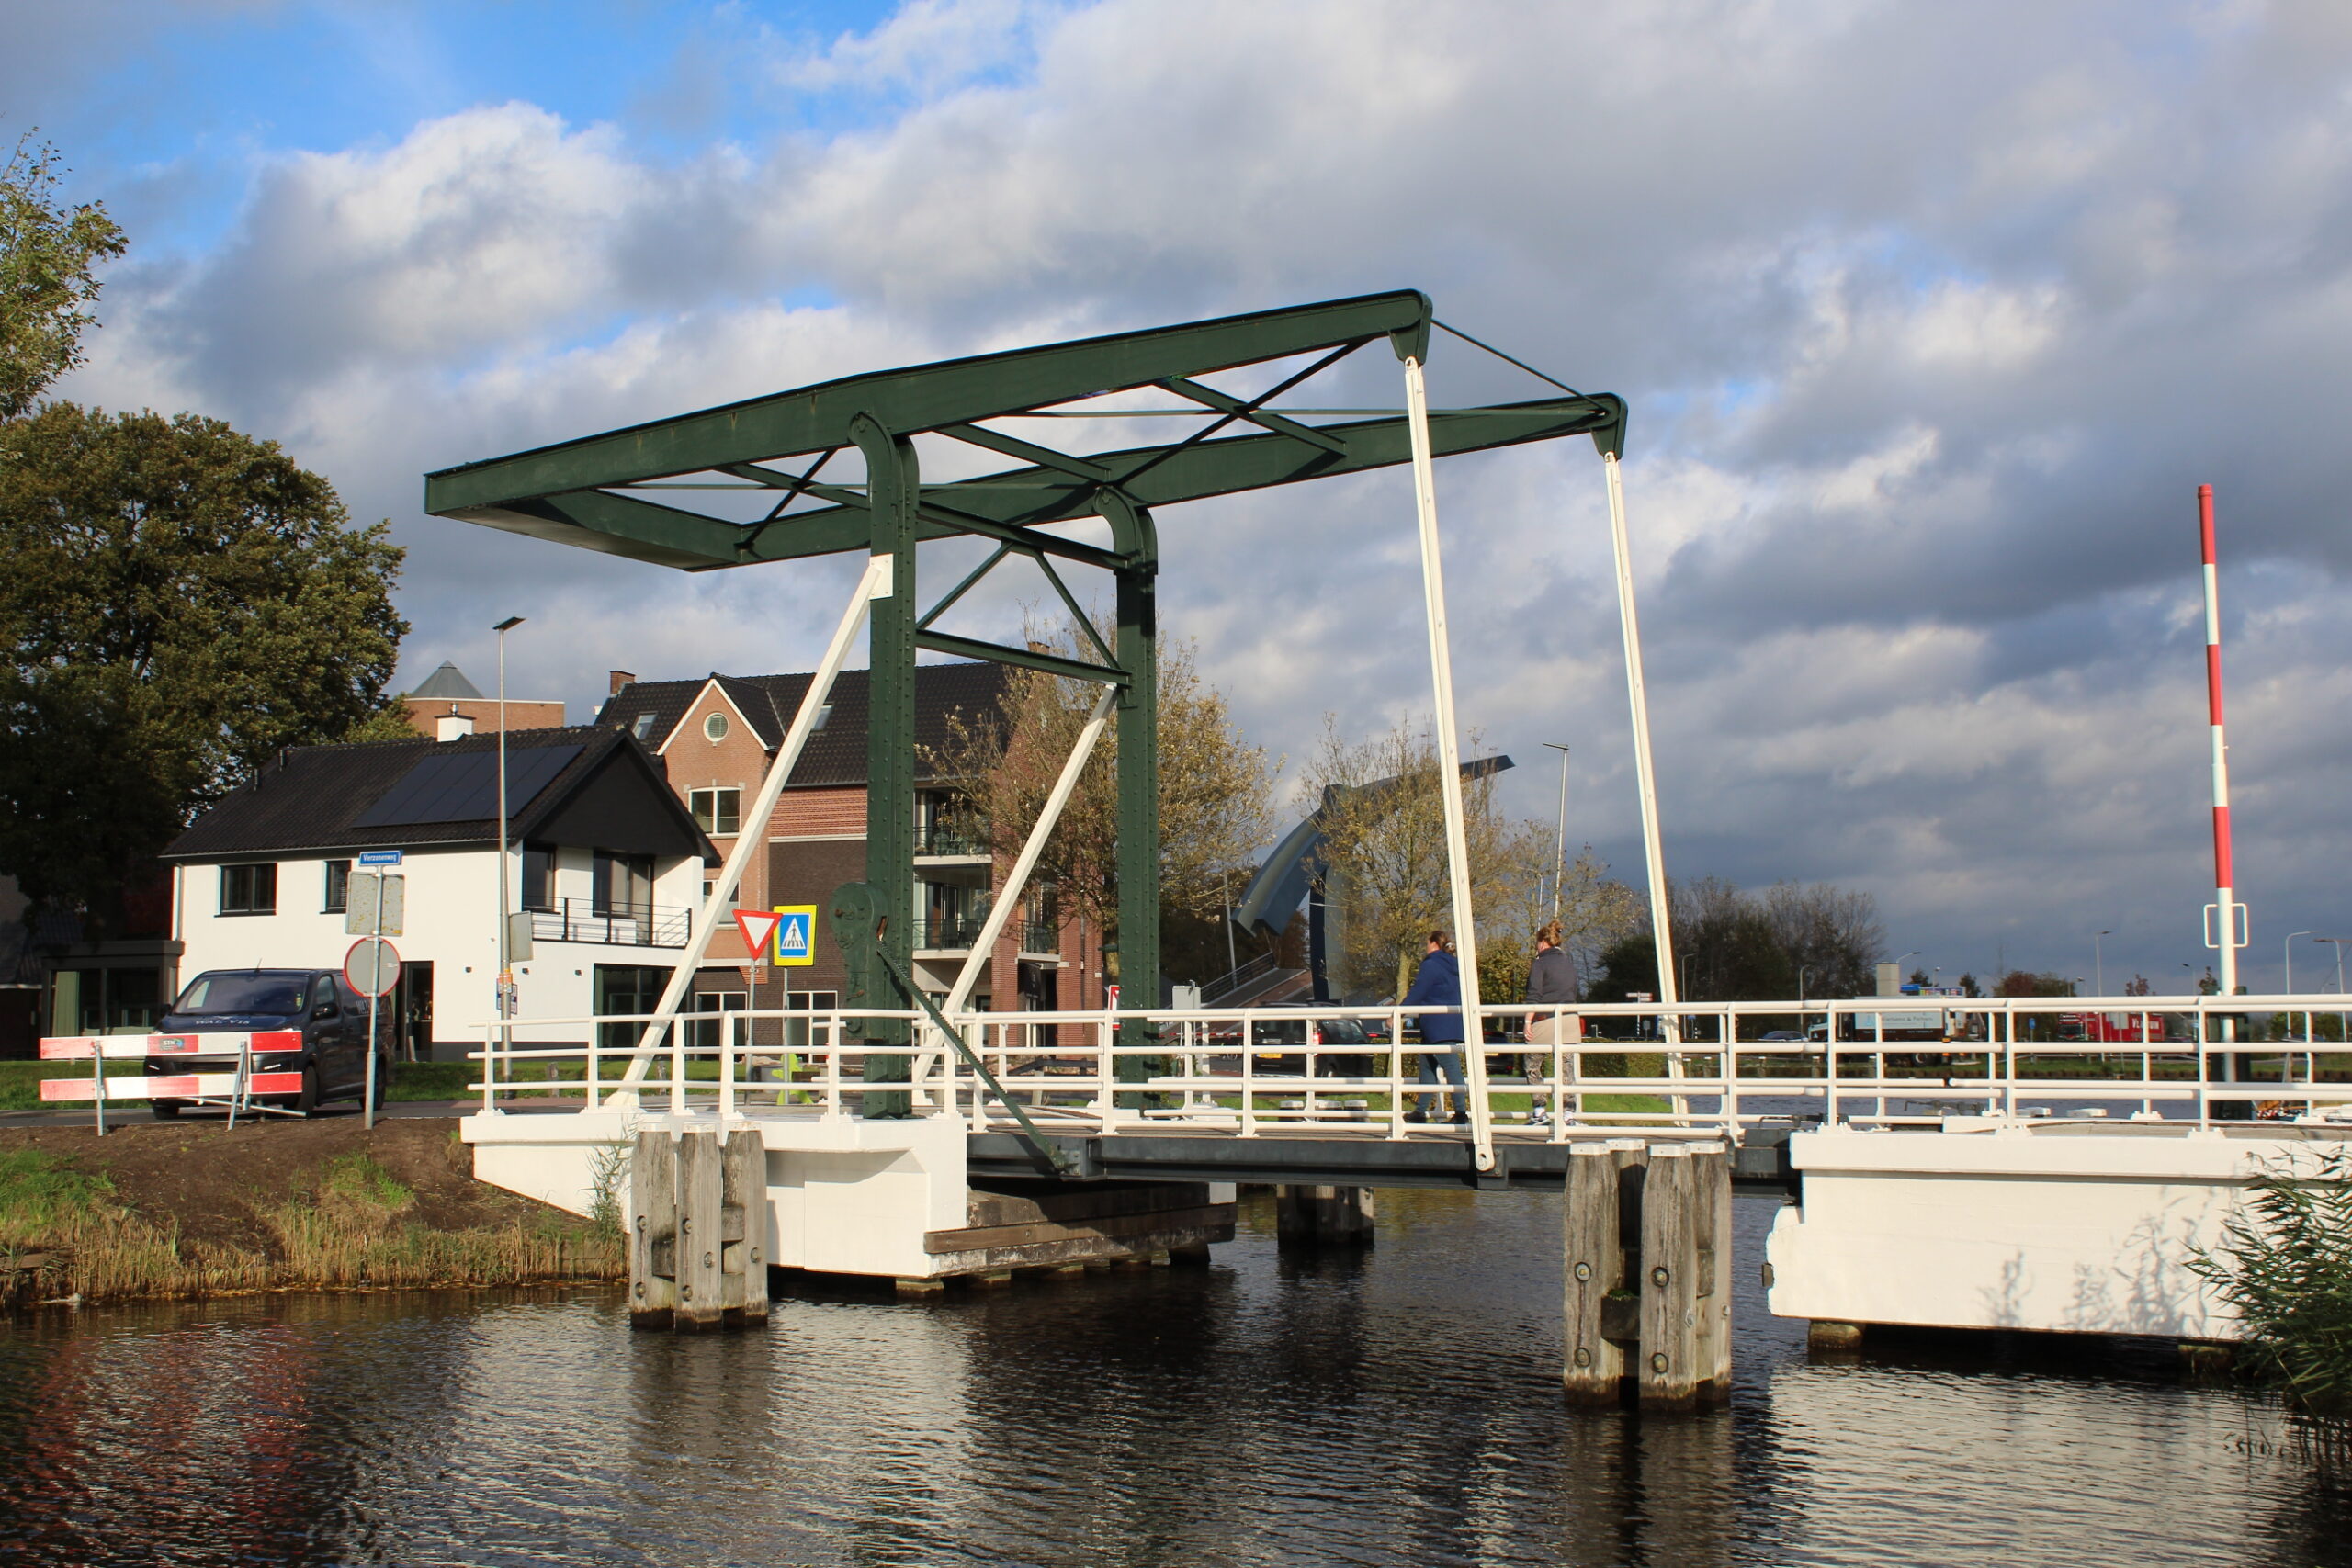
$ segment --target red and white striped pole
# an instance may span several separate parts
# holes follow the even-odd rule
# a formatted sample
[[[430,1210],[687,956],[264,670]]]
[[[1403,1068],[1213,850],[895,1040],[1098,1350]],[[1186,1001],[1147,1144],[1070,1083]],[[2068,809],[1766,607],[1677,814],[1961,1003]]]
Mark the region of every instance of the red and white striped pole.
[[[2237,994],[2238,907],[2234,900],[2227,760],[2225,736],[2220,615],[2212,486],[2201,483],[2198,488],[2206,623],[2206,660],[2208,682],[2216,898],[2209,915],[2208,945],[2219,949],[2221,995],[2228,997]]]

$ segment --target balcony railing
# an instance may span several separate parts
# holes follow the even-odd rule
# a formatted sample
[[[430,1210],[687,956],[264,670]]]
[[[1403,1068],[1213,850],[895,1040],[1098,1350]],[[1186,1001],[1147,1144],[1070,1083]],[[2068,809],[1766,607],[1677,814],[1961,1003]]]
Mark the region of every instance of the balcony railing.
[[[600,904],[592,899],[564,898],[529,911],[534,940],[626,946],[681,948],[687,943],[693,912],[688,908],[608,903]]]
[[[915,851],[918,855],[946,856],[981,856],[989,853],[987,844],[971,830],[953,822],[918,824]]]
[[[1046,922],[1031,921],[1020,925],[1020,951],[1027,953],[1056,953],[1059,952],[1058,932],[1055,926]]]
[[[949,917],[925,917],[914,922],[913,943],[917,950],[941,951],[959,951],[970,949],[980,934],[986,921],[986,913]]]

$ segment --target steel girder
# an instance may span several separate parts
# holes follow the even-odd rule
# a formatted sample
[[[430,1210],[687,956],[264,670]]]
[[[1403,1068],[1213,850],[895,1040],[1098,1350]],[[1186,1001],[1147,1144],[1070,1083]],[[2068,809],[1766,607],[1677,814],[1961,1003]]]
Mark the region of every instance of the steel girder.
[[[1396,291],[851,377],[435,472],[426,477],[427,513],[686,570],[705,570],[860,550],[893,556],[894,592],[873,609],[866,898],[884,912],[879,939],[902,969],[910,959],[913,795],[913,667],[918,648],[1000,661],[1118,686],[1121,986],[1128,1005],[1159,1005],[1156,613],[1158,555],[1152,510],[1173,503],[1403,464],[1411,457],[1407,420],[1393,414],[1311,426],[1267,405],[1293,387],[1364,345],[1386,337],[1397,356],[1426,360],[1433,317],[1425,295]],[[1110,570],[1116,583],[1116,644],[1098,665],[936,632],[930,624],[1008,553],[1033,558],[1074,609],[1055,561]],[[1076,455],[987,427],[983,423],[1143,388],[1175,395],[1205,410],[1206,427],[1168,443]],[[1627,410],[1622,399],[1602,392],[1431,413],[1430,446],[1441,456],[1588,434],[1604,453],[1621,452]],[[917,614],[915,557],[920,543],[963,535],[994,540],[999,549],[927,614]],[[644,487],[706,473],[776,494],[767,516],[746,523],[648,498]],[[911,438],[942,435],[1018,464],[978,478],[924,485]],[[1321,357],[1252,400],[1204,385],[1198,377],[1311,354]],[[1109,550],[1041,531],[1041,524],[1101,517],[1113,528]],[[825,481],[821,473],[834,455],[854,446],[867,467],[863,487]],[[905,1063],[876,1057],[871,1073],[897,1078]],[[1130,1057],[1121,1076],[1147,1077],[1149,1063]],[[876,1020],[876,1039],[899,1039],[901,1029]],[[1122,1043],[1144,1043],[1145,1031],[1126,1026]]]

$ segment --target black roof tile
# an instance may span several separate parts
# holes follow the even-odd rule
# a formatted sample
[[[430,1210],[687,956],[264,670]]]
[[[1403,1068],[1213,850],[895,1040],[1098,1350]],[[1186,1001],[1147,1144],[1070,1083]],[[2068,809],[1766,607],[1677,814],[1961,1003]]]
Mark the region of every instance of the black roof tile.
[[[495,732],[445,742],[424,739],[293,749],[259,771],[253,782],[217,803],[183,832],[163,854],[166,861],[210,861],[248,855],[390,848],[425,849],[495,842],[495,811],[476,820],[357,826],[357,819],[426,759],[497,750]],[[568,748],[573,754],[526,799],[509,799],[514,838],[527,838],[537,822],[554,812],[621,750],[633,750],[656,780],[667,777],[662,763],[627,736],[594,725],[508,731],[510,779],[516,773],[516,752]],[[660,793],[692,829],[691,819],[665,786]]]

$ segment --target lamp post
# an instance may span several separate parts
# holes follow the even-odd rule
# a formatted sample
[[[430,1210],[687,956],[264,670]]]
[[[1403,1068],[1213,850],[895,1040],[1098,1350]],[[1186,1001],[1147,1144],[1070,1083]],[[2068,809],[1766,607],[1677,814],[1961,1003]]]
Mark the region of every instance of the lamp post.
[[[1908,983],[1903,968],[1904,964],[1910,958],[1921,955],[1923,950],[1911,950],[1898,956],[1894,963],[1898,971],[1897,981],[1898,992],[1902,985]]]
[[[2346,943],[2352,941],[2352,937],[2314,937],[2315,942],[2332,943],[2335,946],[2338,975],[2337,993],[2340,998],[2345,992],[2345,965],[2344,948]],[[2339,1011],[2339,1038],[2346,1032],[2346,1015]]]
[[[497,894],[499,906],[497,922],[497,951],[499,964],[497,1011],[502,1020],[511,1019],[515,1013],[515,987],[510,962],[509,912],[511,908],[509,853],[510,825],[507,793],[505,669],[505,634],[526,618],[512,615],[493,627],[497,639],[498,738],[497,742]]]
[[[2107,994],[2104,985],[2103,973],[2103,955],[2102,942],[2105,935],[2113,934],[2112,930],[2104,930],[2094,933],[2095,961],[2095,976],[2097,979],[2097,995],[2103,997]]]
[[[2312,934],[2310,930],[2293,931],[2282,942],[2282,954],[2284,972],[2282,993],[2292,995],[2291,942],[2298,936]]]
[[[1552,916],[1555,921],[1560,919],[1565,874],[1565,815],[1567,794],[1569,747],[1563,743],[1544,742],[1545,747],[1558,750],[1561,756],[1561,766],[1557,835],[1555,844],[1555,873]]]

